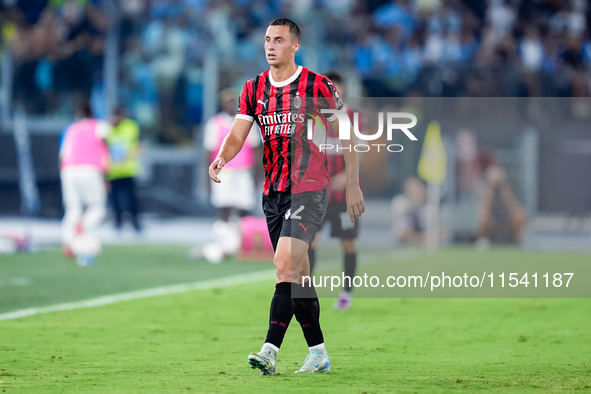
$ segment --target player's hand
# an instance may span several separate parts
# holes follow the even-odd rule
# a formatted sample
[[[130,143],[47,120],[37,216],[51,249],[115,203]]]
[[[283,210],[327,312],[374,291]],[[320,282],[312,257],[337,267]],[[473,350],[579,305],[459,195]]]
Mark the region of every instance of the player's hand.
[[[221,170],[226,163],[224,159],[220,158],[218,158],[213,161],[209,167],[209,175],[212,180],[217,183],[221,182],[217,176],[217,175]]]
[[[347,186],[346,192],[347,212],[351,219],[351,223],[359,222],[360,218],[362,214],[365,210],[365,206],[364,202],[363,195],[359,186]]]

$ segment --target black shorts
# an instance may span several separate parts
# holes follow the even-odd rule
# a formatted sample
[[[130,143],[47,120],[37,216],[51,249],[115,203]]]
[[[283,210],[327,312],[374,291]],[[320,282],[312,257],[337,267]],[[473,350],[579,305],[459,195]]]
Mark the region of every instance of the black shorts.
[[[268,195],[263,194],[263,210],[266,217],[267,224],[271,241],[275,251],[280,237],[291,237],[299,239],[311,245],[324,219],[326,213],[328,202],[328,189],[326,188],[321,191],[315,192],[307,192],[296,194],[289,192],[282,192],[270,191]]]
[[[347,213],[347,205],[345,201],[331,201],[328,205],[327,212],[323,224],[329,222],[331,226],[331,236],[343,239],[355,239],[358,234],[359,223],[357,222],[351,223],[350,217]]]

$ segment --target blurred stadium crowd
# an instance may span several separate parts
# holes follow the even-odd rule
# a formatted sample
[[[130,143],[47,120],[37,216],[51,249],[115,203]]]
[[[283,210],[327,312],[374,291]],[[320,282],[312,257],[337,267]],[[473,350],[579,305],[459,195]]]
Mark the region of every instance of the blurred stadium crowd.
[[[96,80],[100,78],[104,48],[104,34],[110,21],[98,5],[88,1],[46,0],[21,0],[15,1],[5,0],[0,3],[0,20],[3,46],[7,47],[14,59],[13,96],[16,101],[25,103],[30,113],[45,113],[55,111],[60,104],[59,100],[52,100],[57,94],[68,93],[89,95]]]
[[[368,97],[403,96],[410,93],[431,96],[589,96],[591,77],[591,44],[588,27],[591,21],[591,8],[586,0],[279,0],[0,0],[0,21],[4,46],[8,48],[14,60],[13,97],[33,114],[71,113],[76,95],[100,95],[104,88],[103,63],[105,40],[109,26],[118,31],[119,55],[118,96],[144,128],[157,130],[152,136],[155,141],[181,143],[190,140],[192,126],[202,123],[204,64],[208,56],[215,54],[220,67],[220,87],[239,85],[267,67],[262,50],[262,37],[269,20],[285,14],[298,22],[304,31],[302,48],[297,61],[319,72],[338,69]]]

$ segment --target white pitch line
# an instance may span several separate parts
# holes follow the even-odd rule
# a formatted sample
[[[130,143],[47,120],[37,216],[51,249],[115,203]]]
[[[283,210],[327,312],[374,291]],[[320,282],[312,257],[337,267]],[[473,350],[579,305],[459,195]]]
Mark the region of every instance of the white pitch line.
[[[38,307],[28,308],[0,314],[0,321],[6,320],[17,319],[42,314],[79,309],[91,308],[108,305],[120,302],[181,293],[196,290],[206,290],[216,288],[222,288],[236,285],[252,283],[275,278],[275,269],[266,270],[226,277],[188,283],[164,286],[104,296],[86,300],[56,304],[43,307]],[[394,261],[398,262],[411,260],[420,256],[414,251],[401,252]],[[340,260],[332,259],[322,262],[322,268],[318,271],[327,271],[334,267]],[[361,265],[369,265],[375,262],[376,256],[382,253],[367,253]]]
[[[6,313],[0,314],[0,321],[21,318],[41,314],[79,309],[90,308],[108,305],[124,301],[134,300],[159,296],[182,293],[194,290],[206,290],[256,282],[275,278],[275,269],[243,274],[227,277],[189,283],[171,285],[115,294],[81,301],[56,304],[43,307],[38,307],[28,308]]]

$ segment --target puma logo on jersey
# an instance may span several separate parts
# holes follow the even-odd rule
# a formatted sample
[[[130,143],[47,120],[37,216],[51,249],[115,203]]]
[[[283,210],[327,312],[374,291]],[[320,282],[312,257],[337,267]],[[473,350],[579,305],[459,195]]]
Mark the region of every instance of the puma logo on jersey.
[[[305,234],[307,234],[307,231],[310,227],[311,226],[305,227],[300,221],[299,226],[301,226],[304,230]]]
[[[266,109],[266,107],[268,100],[262,101],[263,100],[259,100],[256,102],[262,104],[265,109]]]

